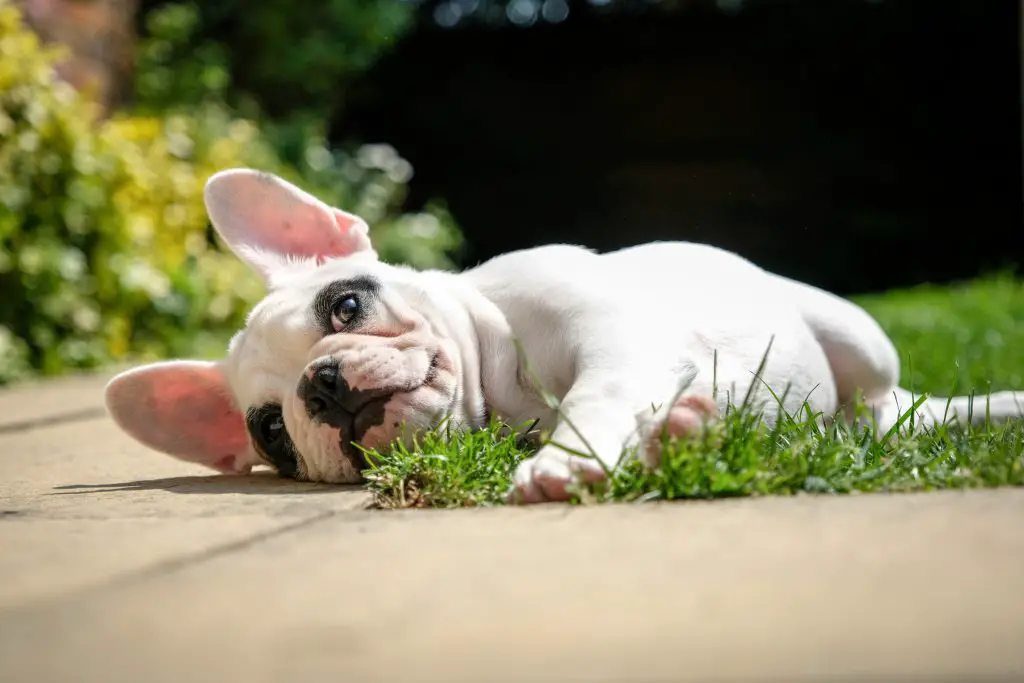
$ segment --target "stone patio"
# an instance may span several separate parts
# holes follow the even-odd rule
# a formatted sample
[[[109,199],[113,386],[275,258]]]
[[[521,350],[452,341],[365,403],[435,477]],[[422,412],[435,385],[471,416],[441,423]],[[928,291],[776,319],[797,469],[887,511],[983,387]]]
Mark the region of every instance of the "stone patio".
[[[359,489],[296,484],[270,476],[222,477],[147,451],[119,433],[102,412],[103,375],[28,386],[0,393],[0,679],[3,683],[341,680],[442,682],[767,680],[1021,679],[1024,671],[1024,490],[894,496],[807,497],[661,505],[387,512],[367,509],[368,497]]]

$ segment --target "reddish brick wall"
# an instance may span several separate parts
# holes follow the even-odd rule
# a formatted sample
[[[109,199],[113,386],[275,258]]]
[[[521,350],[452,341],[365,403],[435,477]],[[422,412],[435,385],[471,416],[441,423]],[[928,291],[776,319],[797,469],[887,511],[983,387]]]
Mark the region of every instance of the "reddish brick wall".
[[[45,41],[62,43],[68,46],[73,54],[60,68],[60,75],[78,89],[92,89],[100,103],[107,109],[119,103],[126,95],[126,87],[130,77],[135,36],[134,22],[137,0],[15,0],[24,13],[27,21]]]

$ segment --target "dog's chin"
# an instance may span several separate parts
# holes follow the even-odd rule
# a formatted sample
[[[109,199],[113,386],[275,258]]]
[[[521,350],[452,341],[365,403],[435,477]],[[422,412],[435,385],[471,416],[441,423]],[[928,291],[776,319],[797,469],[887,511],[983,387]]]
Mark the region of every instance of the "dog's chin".
[[[353,446],[342,447],[341,428],[322,423],[309,425],[304,444],[298,448],[304,465],[301,469],[300,477],[306,481],[340,484],[353,484],[362,482],[362,472],[366,467],[366,463],[361,457],[361,452]]]

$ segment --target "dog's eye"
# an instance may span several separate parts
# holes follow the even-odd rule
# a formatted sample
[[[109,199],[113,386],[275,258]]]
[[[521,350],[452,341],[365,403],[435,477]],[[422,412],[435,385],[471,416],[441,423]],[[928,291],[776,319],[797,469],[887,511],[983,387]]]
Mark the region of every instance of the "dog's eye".
[[[349,323],[359,312],[361,307],[358,298],[354,295],[345,295],[337,302],[332,310],[332,322],[336,329]]]
[[[259,432],[262,443],[266,448],[271,448],[278,444],[286,435],[282,412],[278,410],[273,410],[266,413],[261,419],[259,425]]]

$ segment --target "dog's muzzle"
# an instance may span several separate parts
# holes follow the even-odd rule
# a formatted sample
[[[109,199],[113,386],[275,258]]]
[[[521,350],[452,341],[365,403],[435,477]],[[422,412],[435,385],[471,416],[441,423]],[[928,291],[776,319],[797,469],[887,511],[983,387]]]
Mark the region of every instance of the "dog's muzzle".
[[[353,390],[345,379],[337,362],[332,359],[314,367],[310,373],[304,374],[298,386],[297,393],[311,421],[339,429],[339,444],[342,452],[348,456],[362,459],[351,443],[358,443],[371,427],[382,424],[385,416],[385,406],[395,392],[391,390]]]

